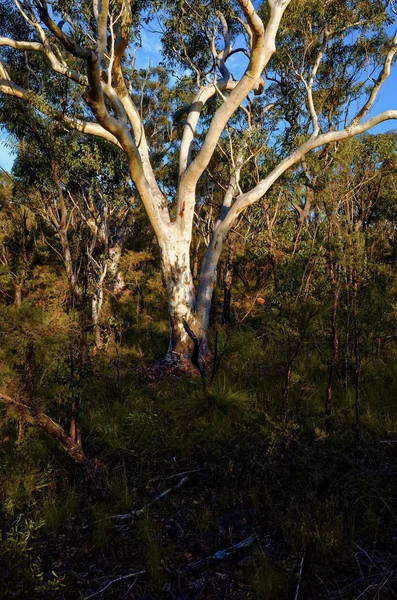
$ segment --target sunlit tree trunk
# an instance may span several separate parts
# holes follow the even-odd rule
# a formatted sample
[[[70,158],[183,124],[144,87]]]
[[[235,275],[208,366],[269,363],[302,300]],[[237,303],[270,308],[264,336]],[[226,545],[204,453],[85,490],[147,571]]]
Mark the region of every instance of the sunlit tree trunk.
[[[162,273],[167,293],[170,334],[167,359],[175,361],[186,358],[192,354],[194,347],[193,335],[197,338],[197,329],[195,291],[190,265],[190,242],[176,241],[174,243],[164,244],[162,250]]]

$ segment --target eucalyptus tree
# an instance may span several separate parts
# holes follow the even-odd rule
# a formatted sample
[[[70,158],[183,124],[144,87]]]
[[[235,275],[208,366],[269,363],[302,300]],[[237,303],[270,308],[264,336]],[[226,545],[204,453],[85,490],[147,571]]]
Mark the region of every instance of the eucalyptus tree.
[[[90,296],[95,345],[101,347],[100,324],[106,285],[111,293],[119,293],[126,287],[119,266],[126,229],[126,221],[132,201],[128,178],[123,177],[123,171],[115,168],[113,149],[96,140],[90,140],[88,144],[82,144],[81,137],[72,132],[49,129],[43,119],[25,112],[23,126],[19,123],[19,133],[23,141],[16,150],[16,158],[13,169],[16,185],[20,184],[30,199],[30,209],[36,211],[43,221],[44,229],[56,235],[61,251],[57,250],[58,242],[45,235],[48,246],[62,258],[69,286],[70,305],[84,311],[85,297]]]
[[[2,65],[0,69],[0,92],[26,102],[45,117],[77,131],[107,140],[125,154],[132,182],[144,205],[161,250],[163,276],[167,288],[170,325],[169,359],[179,361],[191,355],[196,363],[203,365],[208,354],[208,334],[211,299],[216,282],[217,266],[227,235],[246,209],[263,198],[288,169],[300,163],[307,153],[319,148],[332,152],[336,143],[367,130],[385,120],[397,118],[397,110],[389,110],[367,117],[388,74],[397,49],[397,34],[390,40],[386,33],[393,9],[386,0],[337,0],[320,4],[312,0],[268,0],[256,6],[251,0],[135,2],[119,0],[51,2],[50,9],[45,0],[14,0],[14,11],[10,2],[3,3]],[[166,110],[171,113],[154,116],[163,119],[162,135],[178,122],[168,139],[162,140],[170,148],[162,165],[176,165],[174,181],[167,191],[163,187],[154,164],[154,146],[159,144],[159,128],[154,138],[148,136],[153,108],[145,109],[144,90],[136,86],[133,55],[141,28],[150,21],[163,27],[163,63],[173,77],[165,85],[179,89],[179,108],[177,95]],[[196,291],[189,263],[195,213],[201,198],[199,189],[214,161],[216,148],[230,134],[229,173],[222,201],[202,263]],[[74,100],[61,107],[40,74],[50,66],[52,82],[66,80]],[[230,66],[236,55],[245,60],[245,69],[240,78],[233,77]],[[24,55],[28,70],[23,77],[13,65]],[[257,177],[245,179],[244,174],[254,169]],[[174,119],[178,110],[184,112],[183,122]],[[250,151],[252,138],[258,141],[255,152]],[[245,119],[244,127],[235,127]]]

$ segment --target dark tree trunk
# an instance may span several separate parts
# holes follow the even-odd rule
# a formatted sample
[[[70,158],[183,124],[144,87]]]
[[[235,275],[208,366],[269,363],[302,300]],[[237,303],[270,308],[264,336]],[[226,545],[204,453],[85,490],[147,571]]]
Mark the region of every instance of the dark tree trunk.
[[[326,401],[325,405],[326,423],[327,429],[330,428],[332,408],[332,398],[335,372],[339,354],[339,335],[337,323],[337,311],[340,292],[340,286],[335,281],[335,274],[333,273],[332,289],[333,291],[333,300],[330,319],[331,337],[331,358],[329,366],[329,371],[328,382],[326,392]]]
[[[352,295],[353,313],[354,335],[355,372],[355,416],[357,436],[359,439],[361,436],[361,403],[360,394],[361,372],[360,340],[360,333],[358,319],[358,284],[354,275],[353,280],[353,291]]]
[[[288,363],[282,395],[282,406],[283,420],[287,421],[289,410],[289,396],[291,379],[294,365],[305,337],[306,333],[306,327],[301,332],[296,346],[290,359]]]

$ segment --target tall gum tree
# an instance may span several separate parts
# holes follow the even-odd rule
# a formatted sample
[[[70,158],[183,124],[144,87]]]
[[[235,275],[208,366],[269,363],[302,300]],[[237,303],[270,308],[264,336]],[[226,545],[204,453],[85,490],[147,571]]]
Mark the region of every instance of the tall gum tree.
[[[0,92],[29,103],[41,114],[79,132],[103,138],[125,152],[132,181],[143,203],[161,249],[163,279],[167,288],[170,335],[168,359],[183,364],[188,357],[202,367],[208,356],[208,335],[211,300],[216,282],[217,265],[228,233],[246,209],[261,199],[289,168],[300,164],[307,153],[321,147],[327,148],[389,119],[397,119],[397,110],[388,110],[368,118],[382,84],[389,74],[397,48],[397,34],[390,40],[385,31],[393,16],[394,4],[385,0],[336,0],[320,6],[311,0],[271,0],[255,4],[251,0],[195,1],[149,3],[151,10],[165,26],[165,56],[173,55],[192,75],[195,82],[180,139],[178,175],[172,202],[165,194],[154,170],[151,140],[147,138],[145,123],[150,116],[144,114],[131,90],[131,61],[140,26],[148,17],[146,2],[95,0],[91,2],[52,2],[49,8],[45,0],[15,0],[5,3],[1,42],[3,62],[0,67]],[[262,133],[265,119],[284,137],[277,160],[269,163],[260,158],[266,147],[265,136],[255,152],[250,154],[250,143],[244,143],[230,152],[230,177],[202,264],[196,290],[191,272],[190,255],[195,213],[199,201],[198,184],[205,176],[230,124],[240,110],[245,114],[248,137]],[[66,110],[55,103],[38,82],[44,60],[55,78],[64,79],[81,91],[85,106],[78,103]],[[232,76],[226,61],[238,53],[246,57],[247,67],[238,81]],[[20,73],[12,67],[15,54],[24,54],[29,76],[18,79]],[[245,177],[243,190],[241,173],[255,167],[258,178]],[[350,58],[358,68],[343,62],[343,54],[349,50]],[[261,99],[264,86],[263,74],[272,82]]]

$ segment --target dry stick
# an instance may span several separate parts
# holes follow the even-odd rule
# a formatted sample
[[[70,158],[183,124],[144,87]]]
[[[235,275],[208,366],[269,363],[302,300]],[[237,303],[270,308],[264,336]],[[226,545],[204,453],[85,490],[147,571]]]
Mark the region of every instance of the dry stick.
[[[251,546],[257,539],[257,534],[253,533],[249,537],[234,545],[223,550],[218,551],[214,554],[201,560],[191,564],[186,567],[183,572],[188,572],[199,567],[204,564],[211,560],[221,560],[230,556],[236,550]]]
[[[304,553],[301,560],[299,570],[299,576],[295,594],[294,600],[298,600],[300,587],[302,576],[303,566],[305,555],[305,553]]]
[[[128,579],[133,577],[137,577],[142,574],[145,574],[146,572],[145,570],[141,570],[124,576],[121,576],[112,580],[103,588],[97,592],[88,596],[83,599],[85,600],[89,600],[89,599],[99,595],[102,593],[112,585],[117,582]]]
[[[121,514],[109,516],[94,522],[95,523],[101,522],[107,520],[117,519],[124,520],[143,514],[148,506],[152,505],[153,503],[162,499],[168,495],[171,492],[183,486],[189,479],[188,477],[183,477],[178,483],[178,484],[174,486],[167,489],[161,493],[156,496],[152,501],[147,504],[142,508],[138,510],[135,510],[125,514]]]
[[[250,307],[244,316],[240,319],[238,317],[236,313],[236,316],[238,321],[238,325],[239,325],[249,316],[253,309],[257,300],[261,295],[263,292],[265,288],[262,288],[256,295],[254,300],[250,306]]]

